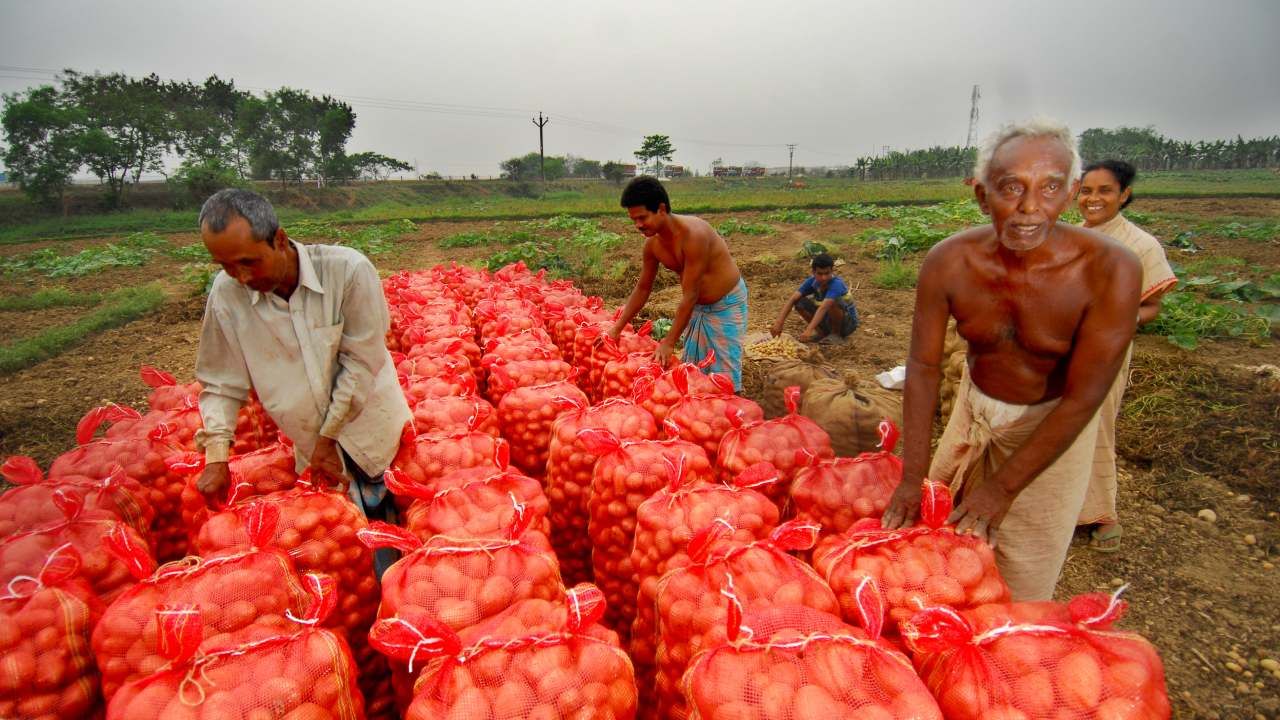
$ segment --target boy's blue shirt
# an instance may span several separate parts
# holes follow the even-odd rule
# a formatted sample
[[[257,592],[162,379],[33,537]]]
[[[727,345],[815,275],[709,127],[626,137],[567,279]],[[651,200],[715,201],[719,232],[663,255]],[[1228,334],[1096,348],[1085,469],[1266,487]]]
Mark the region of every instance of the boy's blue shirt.
[[[833,276],[827,286],[825,294],[817,300],[824,300],[829,299],[838,300],[842,298],[847,294],[848,290],[847,286],[839,276]],[[798,291],[803,296],[817,295],[817,285],[814,277],[811,275],[802,284]]]

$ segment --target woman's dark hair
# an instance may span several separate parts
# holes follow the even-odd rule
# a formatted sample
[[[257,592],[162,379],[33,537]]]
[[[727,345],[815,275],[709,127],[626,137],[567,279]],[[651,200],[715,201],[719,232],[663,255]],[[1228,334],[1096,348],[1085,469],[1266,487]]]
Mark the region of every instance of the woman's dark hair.
[[[814,256],[811,261],[811,268],[815,270],[822,269],[827,269],[834,268],[834,259],[829,254],[821,253]]]
[[[671,206],[668,194],[660,181],[653,176],[639,176],[630,181],[624,189],[621,198],[620,205],[624,208],[643,206],[651,212],[657,212],[660,204],[665,204],[668,212],[671,212]]]
[[[1095,170],[1104,169],[1110,172],[1117,181],[1121,192],[1131,187],[1136,177],[1137,172],[1133,165],[1123,160],[1108,159],[1088,164],[1084,169],[1081,177]],[[1121,209],[1126,207],[1134,200],[1131,192],[1129,198],[1121,205]]]

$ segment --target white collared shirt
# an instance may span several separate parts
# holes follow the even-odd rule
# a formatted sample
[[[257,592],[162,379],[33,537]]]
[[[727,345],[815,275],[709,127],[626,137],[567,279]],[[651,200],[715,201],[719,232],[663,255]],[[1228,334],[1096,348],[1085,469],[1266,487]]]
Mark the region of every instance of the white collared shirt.
[[[372,263],[358,251],[340,246],[291,244],[298,253],[298,285],[287,301],[273,293],[259,293],[220,271],[208,295],[197,358],[196,376],[203,386],[199,401],[204,428],[197,436],[208,462],[225,461],[234,435],[237,413],[253,388],[276,425],[293,441],[301,470],[321,435],[334,439],[368,475],[376,476],[386,469],[397,451],[402,427],[412,418],[384,340],[390,321],[381,282]]]

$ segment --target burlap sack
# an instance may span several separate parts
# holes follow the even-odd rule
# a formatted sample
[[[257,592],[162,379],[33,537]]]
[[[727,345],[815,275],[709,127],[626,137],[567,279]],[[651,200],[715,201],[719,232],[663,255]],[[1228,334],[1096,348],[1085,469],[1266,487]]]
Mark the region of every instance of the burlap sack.
[[[954,405],[957,389],[967,357],[967,342],[958,335],[955,321],[953,319],[948,325],[946,338],[944,344],[942,375],[939,391],[939,410],[944,426],[950,416]]]
[[[863,452],[874,451],[880,440],[878,425],[882,419],[888,418],[900,427],[902,423],[902,392],[886,389],[872,381],[862,381],[850,374],[844,379],[814,379],[802,395],[800,413],[814,421],[830,435],[833,449],[838,457],[853,457]]]
[[[802,394],[814,382],[822,379],[839,381],[840,375],[836,369],[828,365],[816,364],[797,359],[786,359],[774,362],[765,375],[761,396],[757,401],[761,406],[767,419],[781,417],[787,413],[783,395],[785,389],[790,386],[799,386]]]

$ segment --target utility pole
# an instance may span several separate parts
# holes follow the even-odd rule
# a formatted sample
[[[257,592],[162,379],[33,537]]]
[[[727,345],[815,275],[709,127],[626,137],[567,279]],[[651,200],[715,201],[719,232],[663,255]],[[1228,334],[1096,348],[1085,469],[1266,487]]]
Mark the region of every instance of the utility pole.
[[[536,120],[530,120],[539,128],[540,170],[541,178],[544,183],[546,179],[545,174],[545,159],[543,139],[543,128],[550,120],[549,116],[544,119],[541,110]]]
[[[972,89],[971,98],[971,112],[970,110],[968,133],[965,148],[971,147],[973,142],[979,117],[979,101],[981,97],[979,85],[975,84]]]
[[[789,181],[792,177],[793,163],[794,152],[797,145],[793,143],[790,143],[786,145],[789,151],[788,177]]]

